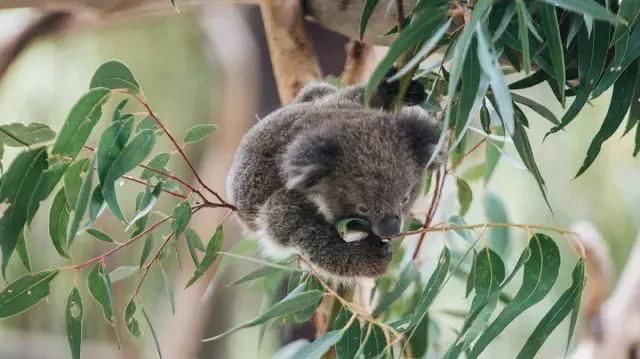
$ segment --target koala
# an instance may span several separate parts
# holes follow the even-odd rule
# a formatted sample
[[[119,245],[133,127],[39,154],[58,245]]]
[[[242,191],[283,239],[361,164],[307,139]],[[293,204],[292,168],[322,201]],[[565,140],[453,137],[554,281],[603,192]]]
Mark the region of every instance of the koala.
[[[327,84],[316,84],[305,87],[292,103],[273,112],[253,126],[243,138],[236,152],[227,182],[227,192],[242,222],[260,237],[267,255],[281,257],[296,253],[327,277],[341,279],[376,278],[386,271],[392,255],[389,238],[399,233],[406,215],[422,189],[428,164],[440,134],[439,127],[420,106],[406,106],[396,113],[386,111],[398,86],[386,82],[377,90],[369,107],[364,105],[364,88],[360,86],[349,87],[339,90]],[[345,241],[334,226],[341,218],[361,218],[371,223],[371,230],[361,240]],[[413,81],[404,102],[413,105],[424,100],[424,89]]]

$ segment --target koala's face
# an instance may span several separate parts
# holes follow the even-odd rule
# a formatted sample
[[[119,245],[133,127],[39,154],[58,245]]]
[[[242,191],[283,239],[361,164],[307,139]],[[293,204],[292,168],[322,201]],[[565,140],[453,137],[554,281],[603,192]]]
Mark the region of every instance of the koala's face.
[[[390,237],[400,232],[404,218],[422,188],[424,173],[439,133],[436,126],[427,119],[425,112],[408,110],[395,115],[371,111],[355,118],[334,121],[297,139],[289,148],[285,156],[283,171],[287,180],[287,187],[304,192],[316,205],[328,221],[333,222],[349,217],[360,217],[370,222],[374,233],[381,237]]]
[[[368,173],[360,173],[354,176],[352,163],[325,177],[321,183],[309,193],[309,197],[318,207],[320,211],[329,221],[334,222],[340,219],[356,217],[366,219],[372,226],[373,232],[381,237],[390,237],[400,232],[405,216],[419,193],[421,179],[420,173],[416,173],[415,166],[406,166],[403,171],[399,171],[402,166],[368,163],[366,167]]]

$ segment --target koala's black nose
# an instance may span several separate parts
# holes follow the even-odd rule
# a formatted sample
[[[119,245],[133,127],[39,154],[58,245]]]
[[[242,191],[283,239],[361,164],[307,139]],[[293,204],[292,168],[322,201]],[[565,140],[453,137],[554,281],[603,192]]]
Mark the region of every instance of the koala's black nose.
[[[381,237],[390,237],[395,235],[400,232],[401,222],[399,216],[387,216],[382,219],[379,224],[378,232],[377,234]]]

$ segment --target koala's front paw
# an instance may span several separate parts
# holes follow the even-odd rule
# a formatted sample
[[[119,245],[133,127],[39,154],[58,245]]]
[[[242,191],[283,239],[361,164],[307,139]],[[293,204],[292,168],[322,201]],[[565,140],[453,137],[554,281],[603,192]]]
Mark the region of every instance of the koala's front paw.
[[[349,243],[348,245],[353,247],[359,255],[358,262],[359,268],[357,276],[370,277],[378,277],[386,272],[392,257],[392,246],[388,240],[384,240],[376,235],[372,233],[365,238],[359,241]]]
[[[388,81],[388,79],[395,75],[397,71],[393,66],[385,75],[384,79],[379,86],[378,92],[383,100],[384,107],[389,108],[392,104],[393,100],[399,92],[399,80],[392,81]],[[426,94],[424,86],[421,82],[412,79],[405,93],[403,101],[405,105],[410,106],[418,105],[426,100]]]

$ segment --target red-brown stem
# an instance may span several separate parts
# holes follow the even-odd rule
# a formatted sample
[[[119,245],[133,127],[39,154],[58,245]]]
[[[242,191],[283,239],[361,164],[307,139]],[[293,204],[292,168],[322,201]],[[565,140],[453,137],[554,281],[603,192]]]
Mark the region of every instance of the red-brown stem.
[[[146,185],[146,181],[137,178],[125,175],[121,176],[121,177],[130,181],[144,185]],[[186,199],[188,197],[180,193],[169,190],[163,189],[162,191],[171,195],[182,199]]]
[[[464,154],[462,156],[460,159],[460,161],[461,161],[476,150],[484,143],[488,140],[485,138],[480,141]],[[452,168],[450,166],[447,170],[447,172],[451,171]]]
[[[469,150],[462,156],[462,160],[463,159],[469,155],[477,149],[484,143],[485,143],[487,139],[485,138],[480,141]]]
[[[444,175],[440,168],[436,174],[436,181],[434,189],[434,193],[431,201],[429,209],[427,212],[423,229],[429,228],[434,216],[440,199],[440,195],[444,185],[446,173]],[[426,231],[420,233],[420,236],[415,250],[412,256],[412,260],[416,259],[418,255],[423,243],[426,236]]]
[[[184,151],[180,145],[173,136],[167,129],[157,115],[153,111],[142,94],[142,98],[132,93],[131,93],[145,108],[150,116],[151,116],[167,136],[188,166],[199,184],[210,193],[215,196],[218,201],[226,205],[226,203],[219,194],[210,188],[202,179]]]
[[[72,268],[77,270],[81,268],[92,264],[102,260],[108,256],[131,244],[144,236],[158,227],[165,222],[173,218],[173,215],[168,215],[170,216],[165,217],[152,225],[145,230],[139,234],[124,242],[104,253],[99,256],[95,257],[80,264],[74,265]],[[197,209],[202,207],[197,207]]]
[[[178,177],[164,171],[156,169],[155,168],[140,164],[139,167],[143,168],[161,175],[165,176],[174,180],[180,183],[190,190],[191,192],[195,193],[203,200],[203,204],[207,207],[216,208],[221,207],[228,208],[232,210],[236,210],[236,207],[230,204],[223,201],[220,203],[213,203],[208,200],[200,191]],[[144,180],[130,176],[124,175],[120,177],[146,186],[146,182]],[[174,191],[163,189],[162,191],[173,196],[183,199],[188,199],[185,195]],[[97,150],[89,145],[84,145],[85,149],[95,152]]]
[[[172,231],[165,239],[161,245],[152,259],[148,263],[144,265],[144,271],[139,281],[135,291],[134,297],[138,295],[142,285],[144,281],[147,276],[151,266],[156,262],[157,262],[160,256],[170,241],[173,236],[176,233]],[[201,205],[193,207],[192,214],[197,213],[200,209],[204,207],[204,205]]]
[[[147,276],[149,271],[152,264],[157,261],[157,260],[164,250],[170,241],[173,236],[175,232],[172,231],[166,238],[163,242],[151,261],[143,266],[144,271],[139,281],[133,296],[138,296],[139,292],[144,281]]]

